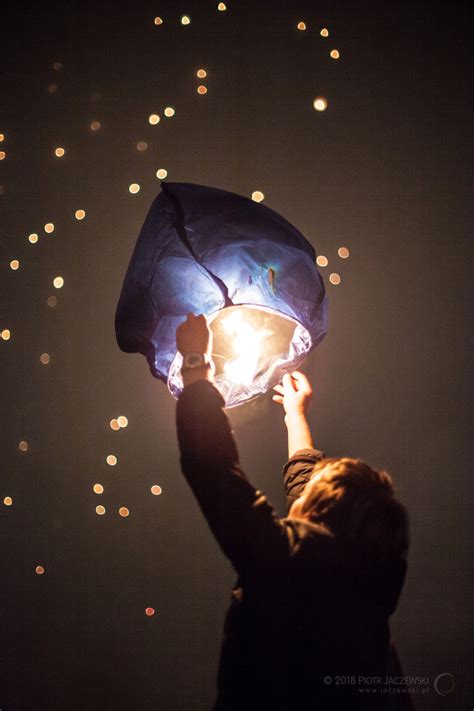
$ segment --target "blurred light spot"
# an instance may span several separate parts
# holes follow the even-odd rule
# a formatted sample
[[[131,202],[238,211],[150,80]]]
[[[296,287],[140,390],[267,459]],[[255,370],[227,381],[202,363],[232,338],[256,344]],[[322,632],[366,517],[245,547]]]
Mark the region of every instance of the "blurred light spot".
[[[204,78],[208,75],[207,74],[206,70],[201,68],[196,72],[196,76],[199,78]]]
[[[24,452],[28,451],[28,442],[26,441],[20,441],[19,446],[20,451]]]
[[[117,419],[112,419],[110,422],[110,426],[112,430],[116,431],[120,429],[120,426]]]
[[[44,567],[40,565],[38,565],[37,567],[36,565],[35,571],[37,575],[43,575],[45,571]]]
[[[55,62],[54,62],[52,66],[53,70],[58,71],[62,69],[63,65],[61,62],[57,61]]]
[[[5,135],[2,133],[0,133],[0,142],[3,142],[5,139]]]
[[[99,130],[101,127],[101,123],[98,121],[92,121],[90,124],[90,129],[95,132]]]
[[[335,273],[331,273],[329,279],[330,283],[334,285],[337,285],[341,283],[341,278],[339,274]]]
[[[332,49],[330,53],[330,57],[334,59],[338,59],[340,56],[340,54],[338,50],[336,49]]]
[[[117,459],[114,455],[108,455],[106,459],[107,464],[111,466],[115,466],[116,465],[118,460]]]
[[[162,491],[162,488],[158,485],[155,485],[151,486],[151,493],[156,496],[161,495]]]
[[[207,93],[207,87],[203,85],[199,85],[197,89],[197,92],[202,95]]]
[[[252,194],[251,198],[256,202],[260,202],[263,201],[265,196],[264,195],[261,191],[254,191]]]
[[[10,268],[13,270],[18,270],[20,265],[20,261],[15,259],[10,262]]]
[[[128,425],[128,419],[124,416],[119,416],[117,419],[117,420],[119,427],[124,428],[126,428]]]
[[[56,296],[49,296],[47,300],[47,305],[51,307],[55,307],[56,306],[58,301]]]
[[[28,238],[29,242],[32,244],[36,244],[38,241],[39,237],[37,233],[31,233]]]
[[[0,333],[2,340],[8,341],[11,337],[11,333],[9,329],[5,329]]]
[[[120,507],[118,511],[119,515],[122,517],[128,517],[130,513],[129,509],[125,507]]]
[[[50,83],[48,86],[48,92],[51,94],[56,93],[58,86],[56,83]]]
[[[183,15],[181,18],[181,24],[184,25],[189,25],[191,21],[191,18],[187,15]]]
[[[3,185],[0,185],[0,195],[4,195],[5,193],[5,189]]]
[[[166,178],[168,174],[167,170],[162,168],[163,169],[159,169],[156,173],[156,177],[160,179],[164,179]]]
[[[306,24],[303,22],[299,22],[297,26],[297,29],[301,31],[307,30],[306,29]]]
[[[313,107],[314,105],[315,110],[320,111],[320,112],[326,110],[327,106],[327,100],[323,97],[316,97],[313,102]]]
[[[42,355],[41,353],[40,359],[41,363],[45,365],[50,363],[50,357],[48,353],[43,353]]]
[[[3,501],[4,505],[7,506],[11,506],[13,503],[12,497],[6,496]]]
[[[166,117],[170,117],[174,116],[175,112],[175,109],[172,107],[166,107],[164,110],[164,114]]]
[[[4,151],[0,151],[0,160],[4,160],[6,156],[6,153]]]
[[[142,152],[146,150],[148,148],[148,144],[144,141],[139,141],[136,146],[138,151]]]
[[[321,255],[319,255],[316,260],[317,265],[321,267],[326,267],[328,264],[328,260],[325,256]]]
[[[98,515],[103,515],[107,512],[104,506],[100,505],[97,506],[96,506],[95,510]]]
[[[85,210],[81,209],[77,209],[75,213],[75,218],[78,220],[82,220],[85,218],[86,214]]]
[[[99,483],[97,483],[93,485],[93,490],[95,494],[102,494],[104,490],[104,487]]]
[[[320,35],[324,37],[328,37],[329,36],[329,32],[327,28],[322,28],[320,32]]]
[[[148,119],[148,120],[151,125],[155,125],[159,123],[160,121],[160,116],[157,114],[151,114]]]
[[[217,7],[218,11],[226,11],[227,7],[226,7],[225,3],[221,2],[219,2]]]
[[[44,231],[49,234],[53,232],[55,228],[54,223],[46,223],[44,226]]]
[[[159,25],[163,24],[163,21],[161,17],[158,16],[154,18],[154,24],[158,26]]]
[[[54,278],[53,283],[54,287],[58,289],[63,287],[64,283],[64,281],[63,277],[59,276],[58,276]]]
[[[150,617],[154,615],[155,613],[155,612],[154,608],[151,607],[147,607],[145,610],[145,612],[146,616]]]
[[[340,247],[338,250],[338,254],[341,258],[345,259],[349,257],[349,250],[345,247]]]
[[[63,157],[65,153],[65,149],[61,147],[57,147],[54,152],[57,158],[58,157]]]
[[[129,187],[129,192],[133,194],[134,194],[138,193],[140,189],[140,185],[135,183],[131,183]]]

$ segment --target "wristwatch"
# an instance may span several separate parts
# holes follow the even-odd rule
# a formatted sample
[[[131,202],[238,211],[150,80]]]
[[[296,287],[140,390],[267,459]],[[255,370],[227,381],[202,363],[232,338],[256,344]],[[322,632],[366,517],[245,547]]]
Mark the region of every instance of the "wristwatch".
[[[210,368],[211,364],[206,358],[204,354],[197,352],[192,352],[187,354],[183,357],[183,361],[182,370],[192,369],[205,366]]]

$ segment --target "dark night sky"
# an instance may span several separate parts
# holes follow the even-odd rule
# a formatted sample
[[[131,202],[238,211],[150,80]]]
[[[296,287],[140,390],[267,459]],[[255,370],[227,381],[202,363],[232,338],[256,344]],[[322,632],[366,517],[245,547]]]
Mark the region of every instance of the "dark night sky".
[[[257,2],[228,0],[226,13],[209,0],[138,2],[130,3],[19,4],[2,16],[0,129],[6,158],[0,162],[0,330],[10,329],[11,340],[0,340],[2,403],[0,505],[1,586],[0,707],[3,711],[116,710],[205,711],[211,704],[223,619],[234,574],[213,540],[180,473],[174,425],[174,402],[163,384],[152,379],[143,356],[123,354],[115,343],[114,310],[136,237],[159,184],[154,172],[164,166],[171,181],[210,185],[246,195],[262,189],[266,203],[299,228],[330,264],[321,271],[329,289],[330,321],[328,336],[304,364],[317,390],[310,419],[316,443],[328,456],[353,455],[392,472],[411,517],[411,555],[406,586],[391,628],[407,675],[430,677],[429,692],[416,698],[419,710],[472,708],[472,623],[472,462],[469,423],[470,385],[467,374],[471,305],[469,258],[472,220],[469,207],[471,128],[468,3],[383,2]],[[281,411],[267,395],[230,413],[245,471],[284,514],[280,473],[287,452]],[[432,687],[436,675],[453,673],[455,690],[443,698]],[[174,105],[177,115],[150,127],[148,115]],[[196,94],[198,67],[208,69],[206,96]],[[122,413],[130,420],[127,428],[114,433],[108,422]],[[311,107],[316,94],[327,97],[328,109],[320,114]],[[342,275],[339,287],[327,283],[332,270]],[[347,261],[336,256],[340,245],[350,249]],[[65,277],[62,290],[51,286],[56,275]],[[184,12],[193,18],[188,28],[178,22]],[[104,462],[110,452],[119,458],[114,468]],[[128,519],[117,515],[119,505],[131,509]],[[91,490],[97,481],[106,488],[100,497]],[[142,185],[137,196],[127,190],[133,181]],[[79,207],[88,212],[82,222],[73,218]],[[63,145],[67,154],[59,160],[52,151]],[[162,496],[150,494],[152,483],[162,486]],[[104,517],[94,513],[99,502],[108,508]],[[43,233],[46,222],[55,223],[53,235]],[[342,54],[338,61],[328,57],[333,46]],[[308,23],[306,33],[295,29],[299,19]],[[33,231],[41,235],[37,245],[27,241]],[[53,293],[59,300],[54,308],[45,303]],[[51,354],[48,366],[39,362],[43,352]],[[93,120],[102,122],[97,133],[88,128]],[[137,141],[147,141],[148,150],[138,152]],[[19,270],[10,270],[11,259],[20,259]],[[325,40],[318,32],[325,25],[331,33]],[[28,452],[19,451],[20,440],[29,442]],[[157,611],[152,618],[143,613],[148,605]],[[152,23],[157,14],[165,20],[159,28]]]

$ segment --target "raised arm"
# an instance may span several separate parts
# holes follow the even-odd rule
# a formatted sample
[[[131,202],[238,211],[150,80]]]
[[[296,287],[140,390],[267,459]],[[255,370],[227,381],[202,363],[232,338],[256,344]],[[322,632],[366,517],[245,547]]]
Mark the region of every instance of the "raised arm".
[[[228,419],[223,410],[224,400],[213,383],[212,370],[204,365],[189,369],[183,368],[184,389],[179,399],[176,413],[178,438],[181,455],[181,468],[217,541],[238,572],[244,575],[286,554],[288,544],[285,526],[277,519],[271,506],[261,492],[255,489],[240,468],[237,450]],[[177,331],[177,346],[184,357],[192,352],[208,356],[210,352],[210,337],[205,318],[190,315]]]

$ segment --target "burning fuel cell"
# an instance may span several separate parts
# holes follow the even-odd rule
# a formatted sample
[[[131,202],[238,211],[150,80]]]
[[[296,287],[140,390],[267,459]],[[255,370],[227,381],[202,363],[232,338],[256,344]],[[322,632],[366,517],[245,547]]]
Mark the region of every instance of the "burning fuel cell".
[[[305,357],[325,336],[327,325],[327,304],[323,281],[316,267],[314,249],[299,231],[273,210],[248,198],[214,188],[182,183],[162,183],[162,192],[155,198],[141,231],[124,281],[116,313],[116,334],[119,347],[126,352],[140,352],[146,356],[152,375],[166,382],[171,393],[177,398],[183,387],[181,372],[182,358],[176,347],[176,329],[189,312],[206,314],[213,336],[213,358],[216,368],[215,379],[228,407],[233,407],[266,392],[281,380],[282,376],[300,366]]]

